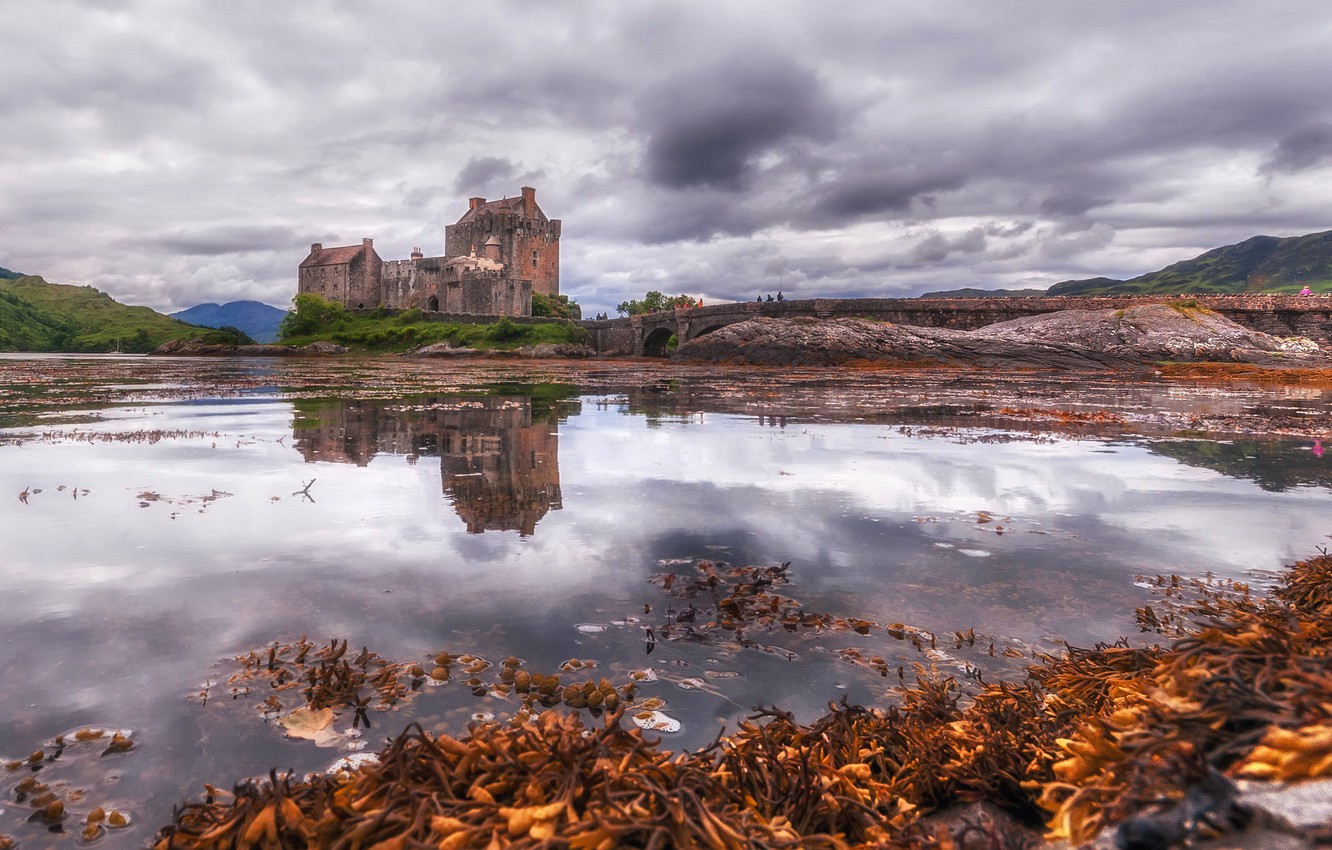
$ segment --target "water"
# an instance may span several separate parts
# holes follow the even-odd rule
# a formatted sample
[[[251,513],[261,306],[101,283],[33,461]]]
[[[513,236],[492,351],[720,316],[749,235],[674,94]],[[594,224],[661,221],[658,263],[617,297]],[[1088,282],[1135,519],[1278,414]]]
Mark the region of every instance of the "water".
[[[134,749],[102,755],[108,739],[72,744],[33,775],[60,784],[70,812],[63,836],[47,834],[12,790],[29,768],[0,773],[0,833],[74,846],[83,815],[99,804],[129,813],[132,823],[105,838],[106,847],[143,846],[179,801],[272,769],[319,770],[356,749],[372,751],[411,721],[460,734],[475,715],[511,716],[518,700],[492,691],[503,658],[516,656],[526,670],[555,673],[572,658],[596,665],[561,675],[623,684],[652,671],[637,691],[682,726],[664,736],[672,747],[700,747],[760,706],[776,706],[811,720],[837,699],[880,704],[915,664],[932,664],[959,677],[1018,675],[1025,655],[1136,635],[1132,609],[1148,599],[1137,574],[1215,575],[1258,581],[1328,541],[1332,470],[1300,423],[1326,422],[1328,395],[1308,390],[811,370],[785,375],[644,365],[429,364],[395,360],[238,361],[0,357],[0,670],[0,757],[18,760],[75,729],[129,730]],[[303,702],[297,690],[274,691],[264,679],[235,680],[235,656],[305,636],[322,648],[334,637],[393,661],[433,667],[437,652],[474,653],[492,662],[479,697],[456,674],[447,685],[419,679],[392,709],[366,711],[371,726],[323,746],[284,737],[278,719]],[[824,629],[707,629],[709,599],[673,597],[650,578],[669,571],[694,580],[700,558],[725,565],[790,565],[791,584],[770,589],[841,625]],[[1260,432],[1201,440],[1187,429],[1219,422]],[[903,624],[920,645],[887,634],[885,624]],[[850,617],[873,621],[868,635],[846,627]],[[349,730],[354,713],[343,709],[331,730]]]

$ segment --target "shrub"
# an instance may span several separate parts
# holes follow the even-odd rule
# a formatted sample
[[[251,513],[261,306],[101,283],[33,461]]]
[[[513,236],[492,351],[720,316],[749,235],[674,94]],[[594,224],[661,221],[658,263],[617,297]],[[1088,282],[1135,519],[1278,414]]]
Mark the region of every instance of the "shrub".
[[[294,297],[295,309],[284,318],[279,327],[279,337],[283,339],[291,337],[313,334],[323,329],[345,327],[350,320],[350,316],[342,305],[332,302],[312,293],[302,293]]]

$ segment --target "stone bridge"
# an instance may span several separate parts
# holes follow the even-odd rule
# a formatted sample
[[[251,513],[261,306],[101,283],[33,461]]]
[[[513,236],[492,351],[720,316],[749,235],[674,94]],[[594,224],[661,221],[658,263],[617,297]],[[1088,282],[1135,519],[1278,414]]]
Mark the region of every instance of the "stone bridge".
[[[665,357],[672,336],[681,344],[724,326],[757,317],[861,318],[907,325],[941,327],[968,330],[1016,318],[1071,309],[1123,309],[1138,305],[1190,301],[1209,308],[1246,327],[1279,336],[1305,335],[1324,346],[1332,345],[1332,295],[1177,295],[1173,296],[1057,296],[973,298],[880,298],[791,300],[780,302],[738,302],[675,310],[617,319],[584,321],[578,323],[589,332],[594,349],[606,354]]]

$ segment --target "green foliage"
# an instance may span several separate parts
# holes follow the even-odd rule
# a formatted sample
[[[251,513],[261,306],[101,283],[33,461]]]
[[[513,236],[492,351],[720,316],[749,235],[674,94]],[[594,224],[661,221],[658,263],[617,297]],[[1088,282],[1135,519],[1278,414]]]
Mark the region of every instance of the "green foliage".
[[[685,308],[694,306],[697,302],[695,298],[684,294],[668,297],[655,290],[650,290],[642,300],[633,299],[621,303],[615,308],[621,315],[639,315],[652,312],[660,312],[681,307]]]
[[[571,322],[553,322],[527,323],[504,317],[491,324],[478,324],[433,321],[423,316],[418,321],[410,321],[412,310],[395,315],[375,318],[372,313],[360,315],[347,314],[334,326],[325,326],[310,333],[282,338],[286,344],[303,345],[318,340],[327,340],[359,350],[400,352],[411,348],[440,342],[479,349],[507,350],[542,343],[586,343],[586,332]]]
[[[488,341],[499,343],[511,342],[519,339],[526,335],[527,326],[518,324],[506,317],[501,317],[498,321],[489,326],[486,337]]]
[[[397,315],[397,323],[404,325],[409,325],[422,322],[424,315],[422,310],[418,308],[408,308]]]
[[[531,309],[531,315],[535,317],[549,317],[569,319],[574,319],[581,315],[579,305],[567,296],[562,294],[551,297],[541,293],[533,293]]]
[[[301,293],[293,298],[295,309],[284,318],[278,330],[279,339],[286,340],[291,337],[309,336],[326,329],[334,329],[346,326],[351,319],[343,305],[332,302],[312,293]]]

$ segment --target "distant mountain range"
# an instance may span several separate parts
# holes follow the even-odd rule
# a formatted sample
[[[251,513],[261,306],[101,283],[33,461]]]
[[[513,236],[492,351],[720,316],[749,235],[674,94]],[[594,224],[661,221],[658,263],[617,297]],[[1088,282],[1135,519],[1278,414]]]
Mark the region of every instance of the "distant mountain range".
[[[173,318],[195,325],[211,328],[233,327],[243,331],[257,342],[264,343],[276,342],[279,324],[289,312],[257,301],[241,300],[220,305],[213,303],[201,304],[169,315]]]
[[[1040,294],[1055,295],[1111,295],[1201,293],[1241,294],[1261,292],[1295,294],[1306,284],[1316,292],[1332,292],[1332,230],[1295,237],[1256,236],[1239,243],[1210,250],[1198,256],[1128,280],[1119,280],[1102,277],[1056,283],[1043,293],[1036,290],[994,290],[962,289],[931,292],[922,297],[985,297]]]
[[[52,284],[37,276],[0,277],[0,351],[147,352],[170,339],[195,337],[201,333],[200,329],[177,321],[145,307],[122,305],[93,287]]]
[[[23,277],[22,273],[15,272],[0,266],[0,279],[13,279]]]

